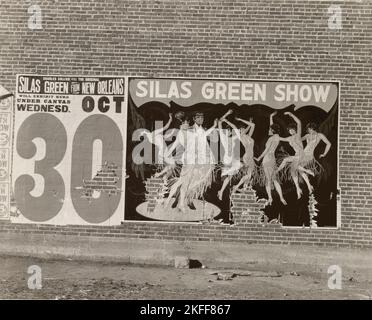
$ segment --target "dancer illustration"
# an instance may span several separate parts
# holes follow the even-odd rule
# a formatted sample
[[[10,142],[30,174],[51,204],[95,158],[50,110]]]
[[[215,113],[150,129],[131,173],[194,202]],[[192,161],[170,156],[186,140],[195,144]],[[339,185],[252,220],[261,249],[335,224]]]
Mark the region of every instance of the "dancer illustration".
[[[239,146],[240,136],[238,128],[233,124],[225,118],[233,112],[230,109],[218,122],[218,129],[220,140],[224,150],[223,164],[221,174],[221,179],[223,179],[223,184],[221,188],[217,194],[219,200],[222,200],[223,195],[224,191],[234,176],[236,176],[239,172],[240,166],[241,168],[240,158],[234,156],[234,150],[236,150],[236,147]],[[224,122],[231,128],[227,129],[222,129],[222,123]]]
[[[166,177],[169,178],[178,174],[180,170],[180,166],[183,162],[183,153],[186,143],[186,132],[190,127],[190,121],[184,112],[180,111],[175,114],[174,117],[177,124],[175,128],[168,130],[164,136],[164,140],[166,141],[170,138],[176,136],[175,140],[172,145],[167,147],[165,155],[165,161],[169,164],[161,171],[156,173],[154,177],[161,177],[166,174]]]
[[[189,126],[190,121],[182,111],[182,114],[179,114],[178,119],[180,123],[179,129],[177,133],[176,138],[172,145],[168,149],[167,157],[172,159],[176,164],[184,166],[187,162],[186,155],[186,150],[187,138],[189,134],[187,130],[191,127]],[[179,188],[182,182],[179,178],[175,176],[170,182],[169,185],[170,191],[164,206],[169,206],[170,202],[175,194],[178,192],[176,199],[171,207],[173,208],[177,207],[178,203],[179,193]]]
[[[161,128],[155,130],[151,132],[143,130],[140,135],[146,136],[147,140],[152,144],[156,146],[158,151],[156,161],[158,168],[162,168],[162,170],[156,173],[154,177],[160,177],[164,175],[169,173],[171,168],[174,168],[175,164],[172,158],[168,156],[169,152],[168,153],[168,148],[164,140],[164,133],[169,127],[173,119],[172,114],[169,114],[169,119],[167,123]]]
[[[273,199],[271,190],[273,186],[277,192],[280,198],[280,200],[284,205],[288,205],[283,196],[282,190],[277,178],[277,168],[275,156],[275,151],[277,148],[280,141],[279,133],[280,129],[279,125],[273,123],[273,116],[278,112],[275,112],[270,115],[269,139],[266,141],[265,149],[259,157],[254,159],[258,162],[262,160],[262,166],[264,173],[264,179],[263,179],[268,197],[268,205],[272,204]]]
[[[249,119],[249,121],[239,118],[235,119],[247,125],[246,127],[240,127],[240,140],[245,150],[245,152],[242,158],[243,165],[240,169],[243,175],[241,179],[238,184],[234,186],[233,191],[235,192],[239,191],[240,186],[244,184],[245,187],[252,182],[252,178],[255,174],[256,170],[255,171],[256,165],[254,159],[254,141],[252,137],[253,133],[255,129],[255,125],[252,118]]]
[[[183,164],[179,177],[174,178],[171,184],[171,189],[166,204],[168,206],[174,194],[178,193],[172,207],[177,207],[181,212],[186,213],[186,204],[191,210],[196,210],[193,200],[203,196],[206,190],[212,184],[214,165],[213,156],[207,140],[208,135],[217,127],[217,118],[214,122],[213,126],[206,131],[202,126],[204,119],[204,114],[199,112],[194,117],[194,126],[189,129],[183,131],[184,135],[182,139],[176,140],[170,151],[177,147],[176,143],[183,143],[184,148],[182,160]]]
[[[295,124],[288,124],[288,131],[291,136],[284,138],[280,137],[280,140],[283,141],[290,143],[289,144],[295,152],[295,155],[285,157],[277,170],[278,172],[282,170],[287,167],[290,173],[291,178],[294,183],[296,188],[297,198],[300,199],[302,195],[302,190],[299,184],[299,176],[300,174],[308,187],[309,193],[313,193],[313,188],[310,183],[307,174],[312,176],[315,174],[310,170],[306,169],[301,165],[303,161],[304,155],[304,151],[301,136],[302,125],[300,120],[293,114],[289,112],[285,112],[284,114],[290,116],[295,122]]]
[[[324,152],[318,157],[322,158],[326,156],[332,146],[331,143],[324,134],[318,132],[318,127],[315,123],[311,122],[311,123],[307,124],[306,128],[307,134],[302,137],[302,141],[306,141],[306,145],[304,149],[304,156],[301,163],[302,166],[312,171],[315,175],[320,174],[323,168],[319,162],[315,159],[314,152],[319,143],[322,141],[324,142],[326,146]]]
[[[151,132],[145,130],[141,132],[141,136],[146,136],[147,139],[150,143],[155,145],[158,149],[156,164],[164,164],[165,154],[166,156],[167,151],[167,147],[164,141],[164,137],[163,132],[167,130],[169,127],[172,121],[172,114],[169,114],[169,119],[165,126],[162,127]]]

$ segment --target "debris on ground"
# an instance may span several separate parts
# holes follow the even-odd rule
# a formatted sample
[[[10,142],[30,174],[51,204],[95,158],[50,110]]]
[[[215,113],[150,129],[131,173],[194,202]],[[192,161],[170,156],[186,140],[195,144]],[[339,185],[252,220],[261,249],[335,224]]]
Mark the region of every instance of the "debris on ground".
[[[319,272],[319,265],[296,265],[259,263],[252,267],[245,265],[242,269],[235,265],[229,268],[220,266],[213,269],[178,269],[170,267],[129,265],[125,265],[124,270],[121,264],[105,262],[54,260],[47,259],[41,260],[31,257],[14,257],[0,256],[0,299],[26,299],[87,300],[113,299],[128,300],[164,300],[183,299],[188,300],[219,299],[223,300],[234,299],[366,299],[372,299],[372,269],[363,267],[355,272],[348,271],[347,267],[343,267],[343,275],[342,290],[327,290],[327,283],[329,275],[326,270]],[[36,264],[43,268],[42,290],[30,290],[27,285],[28,281],[27,267]],[[302,277],[290,275],[295,269]]]
[[[217,280],[221,280],[226,281],[231,280],[237,276],[235,273],[218,273],[217,276]]]
[[[231,278],[229,280],[236,277],[280,277],[283,275],[282,274],[276,271],[272,272],[254,271],[228,271],[222,272],[216,271],[212,271],[208,273],[211,275],[216,275],[221,277],[219,278],[224,278],[224,276],[229,277]],[[222,279],[217,279],[220,280]]]

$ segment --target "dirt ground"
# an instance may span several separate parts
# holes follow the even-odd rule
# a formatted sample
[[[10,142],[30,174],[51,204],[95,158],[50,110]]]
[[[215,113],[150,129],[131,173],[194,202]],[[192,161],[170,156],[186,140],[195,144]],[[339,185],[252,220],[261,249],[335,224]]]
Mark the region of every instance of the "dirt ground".
[[[190,299],[194,300],[213,299],[352,299],[372,299],[372,269],[362,269],[355,270],[342,267],[342,290],[332,290],[328,288],[328,278],[327,269],[316,266],[284,264],[277,265],[263,264],[251,264],[238,269],[212,268],[180,269],[166,267],[131,265],[85,261],[59,260],[47,260],[28,257],[18,257],[0,256],[0,299],[133,299],[137,300],[146,299]],[[42,271],[42,289],[29,289],[27,283],[30,276],[27,272],[30,265],[38,265]]]

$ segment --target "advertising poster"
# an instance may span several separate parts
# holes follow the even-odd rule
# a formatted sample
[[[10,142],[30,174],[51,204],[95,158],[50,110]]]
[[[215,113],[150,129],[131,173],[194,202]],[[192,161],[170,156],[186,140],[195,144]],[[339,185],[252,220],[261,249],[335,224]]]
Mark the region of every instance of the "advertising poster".
[[[10,191],[10,172],[11,167],[10,163],[11,159],[10,158],[12,143],[12,132],[13,98],[13,94],[0,85],[0,219],[8,220],[10,217],[10,206],[11,202],[10,200],[11,196]]]
[[[222,223],[233,223],[231,212],[231,195],[252,188],[260,199],[265,199],[264,215],[267,221],[278,221],[285,226],[335,227],[339,224],[337,211],[338,185],[338,140],[339,86],[337,82],[265,81],[247,80],[220,80],[167,78],[152,79],[129,77],[128,85],[127,149],[126,162],[128,178],[126,184],[125,220],[195,222],[216,220]]]
[[[17,213],[11,221],[28,223],[69,224],[84,224],[117,225],[123,220],[124,204],[124,187],[123,183],[125,176],[124,160],[125,122],[125,77],[99,77],[83,76],[79,77],[32,75],[18,75],[15,103],[15,111],[13,161],[13,174],[12,185]]]

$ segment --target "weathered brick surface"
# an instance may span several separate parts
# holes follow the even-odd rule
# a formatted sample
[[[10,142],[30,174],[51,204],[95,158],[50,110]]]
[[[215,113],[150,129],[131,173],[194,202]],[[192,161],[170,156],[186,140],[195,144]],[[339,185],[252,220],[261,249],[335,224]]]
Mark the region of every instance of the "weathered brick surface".
[[[148,205],[147,207],[148,211],[152,212],[155,208],[158,200],[161,200],[163,197],[163,192],[164,184],[163,180],[159,178],[152,177],[147,179],[145,183],[146,189],[146,200],[148,201]]]
[[[109,195],[118,195],[121,191],[117,184],[120,179],[117,174],[118,167],[112,164],[104,163],[101,169],[96,174],[93,179],[83,181],[83,186],[81,194],[83,198],[91,199],[93,194],[94,190],[105,192]]]
[[[342,9],[342,30],[328,29],[328,8],[334,1],[294,1],[290,0],[248,1],[225,0],[221,1],[129,0],[83,0],[78,2],[71,0],[39,0],[43,16],[43,30],[31,30],[27,28],[29,1],[2,1],[0,7],[0,68],[1,84],[11,90],[15,90],[15,73],[28,73],[90,75],[175,76],[193,77],[313,80],[341,80],[339,159],[339,177],[342,205],[341,230],[299,229],[284,229],[276,225],[263,226],[253,223],[243,222],[233,226],[129,222],[119,227],[72,227],[0,224],[0,232],[25,232],[76,234],[104,237],[124,237],[211,241],[237,241],[266,243],[347,246],[372,246],[372,106],[372,46],[372,1],[338,1]]]

